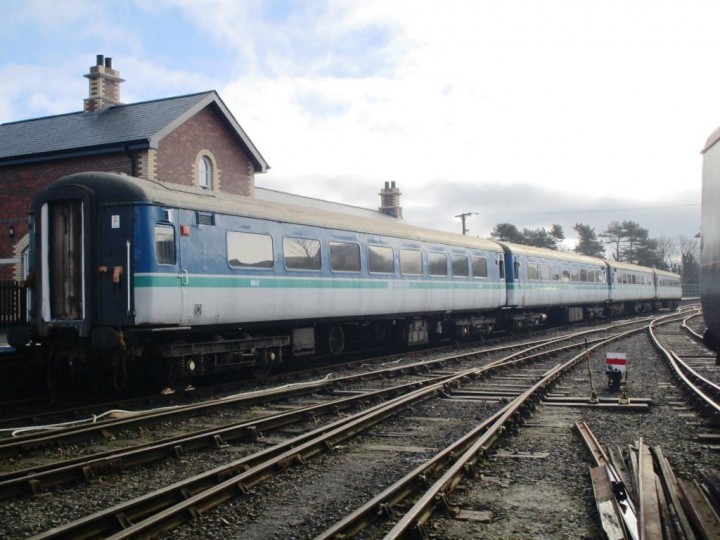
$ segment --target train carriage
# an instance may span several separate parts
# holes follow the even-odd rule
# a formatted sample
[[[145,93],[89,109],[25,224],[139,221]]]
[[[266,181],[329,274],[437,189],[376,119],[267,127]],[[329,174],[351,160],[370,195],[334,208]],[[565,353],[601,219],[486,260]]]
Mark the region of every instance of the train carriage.
[[[704,317],[707,327],[704,337],[705,344],[711,349],[718,353],[718,360],[720,364],[720,127],[709,136],[703,151],[702,194],[702,220],[700,271],[700,293]]]
[[[572,322],[602,316],[605,304],[609,298],[608,286],[606,282],[606,264],[602,260],[581,255],[503,242],[499,242],[504,249],[507,272],[507,306],[514,308],[531,308],[549,307],[565,321]]]
[[[505,305],[506,291],[502,271],[503,251],[495,242],[413,227],[394,219],[374,219],[148,181],[110,173],[84,173],[62,178],[35,198],[33,205],[35,236],[36,297],[35,327],[37,336],[62,345],[53,350],[83,351],[86,341],[96,350],[122,351],[123,361],[146,356],[149,346],[161,358],[172,358],[181,375],[209,365],[249,363],[282,357],[291,352],[300,356],[324,349],[336,354],[344,350],[346,330],[371,328],[375,338],[393,334],[406,344],[426,343],[433,334],[462,336],[492,330],[496,319],[483,315]],[[84,353],[71,361],[82,362]]]
[[[671,272],[654,269],[655,281],[655,297],[658,302],[658,306],[666,308],[676,309],[682,297],[682,289],[680,277],[676,274]]]
[[[362,342],[414,345],[542,324],[549,318],[570,322],[607,315],[610,300],[622,308],[652,307],[656,292],[651,269],[613,263],[584,256],[487,240],[416,227],[390,217],[343,213],[313,206],[239,196],[108,173],[81,173],[60,179],[34,197],[31,222],[32,327],[7,336],[17,348],[33,343],[27,350],[44,353],[50,374],[58,365],[71,370],[87,367],[109,370],[116,387],[125,384],[130,368],[151,367],[173,379],[246,367],[263,375],[285,360],[329,352],[334,355]]]
[[[648,311],[653,308],[656,294],[655,285],[655,271],[651,268],[615,261],[608,261],[608,282],[610,286],[610,303],[612,311],[630,313]]]

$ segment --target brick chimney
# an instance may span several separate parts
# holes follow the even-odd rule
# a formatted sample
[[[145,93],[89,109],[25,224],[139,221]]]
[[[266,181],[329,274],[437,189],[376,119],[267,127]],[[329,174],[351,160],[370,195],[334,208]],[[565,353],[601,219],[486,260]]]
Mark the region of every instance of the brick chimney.
[[[97,60],[96,65],[90,68],[90,73],[84,75],[89,81],[89,97],[84,100],[84,112],[90,112],[101,111],[112,105],[120,104],[120,98],[119,85],[125,80],[119,77],[119,72],[112,68],[112,58],[106,58],[102,55],[97,55]]]
[[[378,210],[383,213],[402,220],[402,209],[399,204],[400,196],[401,194],[394,181],[391,182],[386,182],[384,187],[379,194],[381,198],[381,205]]]

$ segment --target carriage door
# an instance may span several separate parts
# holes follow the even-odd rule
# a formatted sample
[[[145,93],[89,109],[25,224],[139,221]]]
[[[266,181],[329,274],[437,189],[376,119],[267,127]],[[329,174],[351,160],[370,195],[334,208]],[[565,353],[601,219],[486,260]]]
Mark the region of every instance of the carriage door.
[[[122,325],[131,323],[134,309],[132,279],[133,271],[133,238],[132,231],[133,227],[132,210],[127,207],[113,207],[105,210],[100,221],[100,225],[95,233],[97,237],[97,263],[94,270],[97,274],[97,286],[96,307],[100,325]]]
[[[42,316],[45,321],[79,321],[85,319],[85,251],[83,243],[84,229],[84,208],[82,199],[56,201],[44,204],[41,209],[42,259]]]

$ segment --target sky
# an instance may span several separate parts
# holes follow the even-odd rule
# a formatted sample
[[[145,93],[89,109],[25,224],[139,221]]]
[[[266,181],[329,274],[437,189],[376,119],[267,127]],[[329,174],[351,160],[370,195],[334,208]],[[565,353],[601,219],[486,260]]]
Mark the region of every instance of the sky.
[[[651,237],[693,237],[700,229],[701,149],[712,131],[720,125],[720,72],[718,68],[720,1],[560,0],[328,0],[3,0],[0,24],[0,123],[78,111],[88,93],[86,74],[99,53],[111,58],[124,80],[120,97],[125,104],[215,89],[272,168],[255,178],[257,186],[371,208],[380,206],[379,191],[387,180],[400,187],[404,219],[412,224],[461,233],[460,214],[467,213],[468,234],[487,238],[495,225],[506,221],[522,229],[562,225],[572,249],[576,222],[589,224],[600,234],[611,221],[633,220],[649,230]]]

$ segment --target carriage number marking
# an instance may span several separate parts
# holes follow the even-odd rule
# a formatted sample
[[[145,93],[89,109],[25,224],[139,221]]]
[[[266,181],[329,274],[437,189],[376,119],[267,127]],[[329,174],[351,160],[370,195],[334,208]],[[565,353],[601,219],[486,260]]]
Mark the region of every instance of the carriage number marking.
[[[260,285],[260,280],[256,279],[251,279],[250,282],[250,286],[253,287],[259,287]]]

